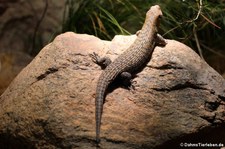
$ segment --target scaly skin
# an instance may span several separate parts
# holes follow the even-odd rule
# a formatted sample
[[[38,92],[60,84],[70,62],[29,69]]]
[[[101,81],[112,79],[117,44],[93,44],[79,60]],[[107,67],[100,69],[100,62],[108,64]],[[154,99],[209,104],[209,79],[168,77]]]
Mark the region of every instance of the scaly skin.
[[[149,59],[155,47],[157,40],[161,41],[161,44],[165,45],[166,44],[164,40],[160,39],[160,37],[158,40],[157,32],[157,28],[159,24],[159,19],[162,15],[161,8],[157,5],[151,7],[149,11],[146,14],[146,18],[144,24],[142,28],[138,33],[138,35],[136,39],[132,45],[123,53],[110,64],[109,64],[100,76],[98,80],[96,91],[96,141],[98,145],[100,142],[100,129],[101,121],[103,106],[104,98],[109,84],[113,82],[117,76],[121,75],[121,73],[126,72],[133,74],[135,70],[136,70],[145,64]]]

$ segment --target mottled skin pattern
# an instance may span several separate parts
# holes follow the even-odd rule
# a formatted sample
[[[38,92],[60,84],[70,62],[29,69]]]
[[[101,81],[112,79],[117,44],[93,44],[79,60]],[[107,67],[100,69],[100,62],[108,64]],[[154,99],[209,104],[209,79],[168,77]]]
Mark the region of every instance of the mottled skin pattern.
[[[136,39],[132,45],[123,53],[111,63],[109,64],[100,76],[98,80],[96,91],[96,141],[98,145],[100,142],[100,129],[103,106],[104,98],[109,84],[113,82],[117,76],[122,75],[126,72],[125,74],[133,74],[136,70],[142,66],[148,61],[150,56],[151,56],[152,52],[155,47],[156,43],[160,42],[160,44],[164,45],[167,43],[159,36],[157,34],[158,31],[157,28],[159,24],[159,19],[162,15],[161,8],[157,5],[151,7],[149,11],[146,14],[146,18],[144,24],[142,28],[138,33],[138,35]],[[100,63],[97,61],[99,61],[96,55],[92,56],[92,57],[96,63]]]

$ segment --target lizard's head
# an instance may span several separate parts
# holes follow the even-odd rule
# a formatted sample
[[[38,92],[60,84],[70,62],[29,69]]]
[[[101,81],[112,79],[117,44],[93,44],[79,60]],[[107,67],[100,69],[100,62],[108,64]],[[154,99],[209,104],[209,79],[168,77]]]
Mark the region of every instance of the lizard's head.
[[[152,6],[146,14],[146,18],[150,18],[153,24],[159,25],[160,20],[163,15],[161,9],[159,5],[154,5],[156,6]]]

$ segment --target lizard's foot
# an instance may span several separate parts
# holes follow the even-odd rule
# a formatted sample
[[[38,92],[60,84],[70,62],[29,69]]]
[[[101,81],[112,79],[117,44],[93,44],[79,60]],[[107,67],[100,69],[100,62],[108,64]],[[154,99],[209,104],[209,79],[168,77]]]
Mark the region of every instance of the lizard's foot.
[[[135,92],[135,86],[137,83],[137,81],[131,80],[130,82],[130,86],[127,88],[133,93],[134,90]]]
[[[135,85],[137,82],[132,79],[132,75],[128,72],[125,72],[121,73],[120,77],[121,77],[123,84],[124,87],[131,91],[134,91],[135,89]]]
[[[107,57],[100,58],[100,57],[97,53],[93,52],[93,54],[89,54],[89,55],[92,59],[92,61],[98,65],[103,69],[105,69],[111,62],[111,60]]]
[[[94,53],[90,54],[89,55],[94,63],[98,64],[98,59],[100,59],[99,55],[97,53],[93,52]]]
[[[139,30],[136,32],[136,36],[138,36],[140,34],[141,30]]]
[[[156,45],[158,46],[162,46],[162,47],[166,45],[167,43],[165,39],[159,34],[157,34],[156,41]]]

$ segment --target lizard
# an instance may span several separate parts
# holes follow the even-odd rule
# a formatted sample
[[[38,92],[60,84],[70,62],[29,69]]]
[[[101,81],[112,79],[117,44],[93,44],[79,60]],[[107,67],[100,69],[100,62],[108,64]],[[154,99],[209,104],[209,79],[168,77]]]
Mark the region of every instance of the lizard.
[[[100,76],[97,83],[95,98],[95,106],[96,136],[96,140],[97,146],[100,142],[100,128],[104,102],[108,86],[118,77],[121,77],[131,81],[133,75],[134,75],[136,71],[150,60],[151,55],[156,45],[166,46],[166,41],[158,33],[158,28],[161,16],[162,16],[162,12],[159,6],[155,5],[150,8],[146,14],[146,17],[142,29],[137,32],[137,37],[130,47],[126,50],[120,55],[112,62],[109,58],[103,57],[105,58],[100,58],[96,53],[90,54],[93,62],[101,66],[104,70]]]

